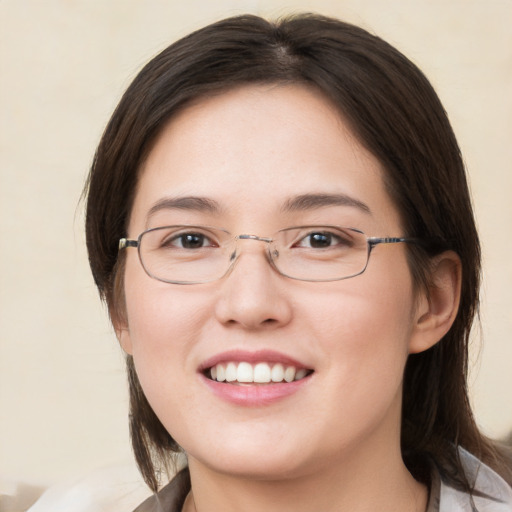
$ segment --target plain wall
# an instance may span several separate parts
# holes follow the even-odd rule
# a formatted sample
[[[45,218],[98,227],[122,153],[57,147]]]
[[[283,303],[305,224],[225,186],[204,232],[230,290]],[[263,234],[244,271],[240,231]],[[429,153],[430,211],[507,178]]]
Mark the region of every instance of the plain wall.
[[[478,421],[486,433],[503,437],[512,427],[512,266],[511,207],[512,171],[512,0],[344,0],[330,1],[230,0],[146,1],[126,0],[2,0],[0,8],[0,476],[46,484],[102,466],[131,460],[127,428],[127,399],[123,358],[89,273],[83,233],[83,214],[79,199],[96,144],[118,98],[143,64],[170,42],[207,23],[226,16],[247,12],[275,16],[295,11],[316,11],[359,24],[393,43],[423,69],[436,88],[452,120],[467,163],[484,253],[485,284],[482,296],[482,345],[476,336],[471,375],[471,393]]]

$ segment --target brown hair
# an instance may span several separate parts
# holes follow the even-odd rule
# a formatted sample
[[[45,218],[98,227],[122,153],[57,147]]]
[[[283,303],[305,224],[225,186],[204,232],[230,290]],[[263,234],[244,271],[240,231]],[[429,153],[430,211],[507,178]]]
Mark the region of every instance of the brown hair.
[[[428,287],[429,258],[445,250],[453,250],[460,256],[463,276],[460,307],[452,328],[440,342],[425,352],[409,356],[405,371],[402,423],[402,452],[405,463],[417,479],[428,482],[428,463],[432,460],[441,467],[445,478],[458,487],[469,490],[456,448],[461,445],[506,476],[506,470],[492,444],[481,435],[473,419],[467,393],[468,337],[478,306],[480,274],[480,250],[463,163],[455,137],[441,103],[430,84],[420,70],[392,46],[362,29],[340,21],[316,15],[291,16],[274,23],[249,15],[224,20],[208,26],[174,43],[149,62],[129,86],[110,120],[97,150],[89,177],[86,219],[86,234],[91,268],[101,296],[106,300],[114,320],[124,315],[122,291],[123,261],[119,259],[117,241],[124,236],[137,184],[138,172],[156,137],[169,119],[195,99],[248,83],[297,83],[316,88],[337,105],[361,143],[379,159],[386,171],[387,186],[401,214],[406,235],[421,238],[426,244],[408,246],[410,266],[417,286]],[[127,356],[131,403],[130,425],[135,456],[146,482],[154,490],[158,488],[157,470],[168,464],[172,453],[181,450],[152,411],[139,384],[132,358]]]

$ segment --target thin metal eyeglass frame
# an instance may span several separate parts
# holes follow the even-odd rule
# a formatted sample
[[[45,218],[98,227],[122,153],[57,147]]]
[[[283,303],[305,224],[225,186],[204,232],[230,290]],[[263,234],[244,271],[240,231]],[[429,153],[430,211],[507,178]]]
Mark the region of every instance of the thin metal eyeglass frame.
[[[382,244],[409,243],[419,243],[421,239],[408,237],[369,237],[362,231],[356,228],[351,228],[342,226],[324,225],[308,225],[304,226],[293,226],[279,230],[276,234],[281,232],[295,229],[314,228],[332,228],[352,231],[362,235],[366,238],[367,248],[366,262],[362,270],[351,275],[337,278],[321,279],[307,279],[291,276],[281,271],[276,264],[268,245],[267,253],[269,263],[279,274],[290,279],[308,282],[326,282],[339,281],[352,278],[362,274],[367,269],[371,253],[376,246]],[[225,276],[232,270],[239,256],[234,257],[235,253],[231,255],[229,265],[224,273],[218,277],[209,280],[193,281],[186,281],[168,280],[160,278],[149,272],[143,262],[140,250],[142,237],[149,232],[174,227],[206,229],[211,229],[231,235],[226,229],[209,226],[187,225],[161,226],[143,231],[136,239],[120,238],[119,243],[118,250],[132,247],[137,249],[140,263],[147,275],[152,278],[159,281],[171,284],[187,285],[190,284],[203,284],[222,279]],[[276,240],[272,238],[249,234],[240,234],[232,238],[230,242],[235,243],[239,240],[252,240],[264,242],[270,244]]]

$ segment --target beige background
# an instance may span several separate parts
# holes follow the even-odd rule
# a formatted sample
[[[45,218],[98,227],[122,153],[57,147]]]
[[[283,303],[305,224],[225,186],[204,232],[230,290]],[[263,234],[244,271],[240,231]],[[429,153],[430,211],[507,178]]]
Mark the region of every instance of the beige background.
[[[450,114],[467,162],[484,249],[486,284],[483,291],[482,344],[476,343],[472,358],[482,349],[480,362],[472,368],[471,389],[478,422],[488,434],[502,436],[512,428],[512,258],[512,208],[510,198],[512,175],[512,0],[339,0],[309,1],[205,0],[169,1],[103,0],[0,0],[0,476],[35,483],[47,484],[106,465],[131,460],[126,423],[127,412],[123,360],[89,274],[84,246],[82,209],[78,202],[86,173],[103,127],[122,92],[143,63],[174,39],[217,18],[248,11],[274,16],[296,10],[314,10],[358,23],[389,40],[416,62],[432,80]]]

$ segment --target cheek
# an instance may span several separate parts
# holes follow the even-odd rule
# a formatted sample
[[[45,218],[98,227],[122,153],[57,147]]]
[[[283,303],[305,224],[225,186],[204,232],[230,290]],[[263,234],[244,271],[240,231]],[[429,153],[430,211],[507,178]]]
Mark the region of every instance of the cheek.
[[[200,324],[198,320],[201,315],[200,309],[197,305],[193,308],[187,307],[186,302],[177,294],[169,293],[169,290],[151,290],[148,294],[139,289],[136,295],[131,298],[127,297],[127,306],[128,322],[134,351],[146,349],[147,350],[165,349],[171,347],[178,348],[182,345],[187,345],[189,341],[195,337],[195,332]]]
[[[180,380],[180,373],[191,368],[193,363],[190,356],[190,349],[199,337],[204,325],[206,308],[201,306],[201,299],[188,288],[177,288],[150,278],[141,270],[138,261],[128,261],[125,274],[125,296],[128,327],[126,336],[129,338],[130,352],[133,356],[139,379],[148,397],[164,395],[167,389],[173,389]]]
[[[380,274],[379,280],[373,279],[372,273],[364,274],[344,283],[343,293],[332,291],[317,295],[314,308],[311,312],[309,329],[318,333],[318,350],[322,351],[325,359],[341,381],[340,386],[358,387],[362,393],[364,389],[373,389],[378,394],[383,387],[395,388],[400,385],[409,351],[409,343],[414,327],[414,305],[412,285],[408,272],[398,270],[388,278]]]
[[[134,364],[141,386],[150,405],[170,433],[180,432],[180,426],[187,423],[183,418],[187,415],[187,409],[195,403],[193,391],[186,376],[196,373],[190,351],[200,334],[199,307],[187,307],[186,301],[179,299],[179,294],[170,294],[168,289],[155,291],[154,288],[150,294],[140,290],[131,300],[127,300],[127,307]]]
[[[367,347],[377,350],[384,344],[378,342],[387,339],[391,344],[393,339],[398,343],[402,342],[409,337],[413,326],[414,314],[414,298],[411,281],[406,273],[399,279],[399,273],[394,274],[395,278],[379,276],[378,280],[371,279],[373,275],[369,272],[351,280],[343,281],[338,284],[338,288],[325,289],[320,293],[315,293],[315,299],[311,300],[311,319],[313,328],[317,318],[317,328],[322,329],[329,333],[329,338],[343,340],[343,344],[354,344],[362,348]]]
[[[205,310],[199,306],[198,297],[190,287],[172,285],[150,278],[144,271],[137,258],[128,258],[126,264],[124,286],[128,325],[134,351],[151,350],[159,348],[163,349],[187,343],[188,339],[194,337],[194,329],[200,325],[199,319]]]
[[[319,369],[329,378],[323,381],[323,405],[319,404],[320,410],[329,409],[318,416],[325,423],[320,426],[326,439],[330,439],[330,446],[339,446],[355,438],[363,438],[383,425],[387,425],[391,428],[398,428],[404,367],[407,360],[411,325],[411,302],[405,299],[403,292],[389,294],[380,289],[380,293],[364,293],[359,290],[349,291],[347,286],[345,294],[331,297],[325,295],[316,302],[317,318],[322,318],[321,324],[312,319],[313,332],[317,331],[317,349],[320,354],[319,360],[326,363]]]

